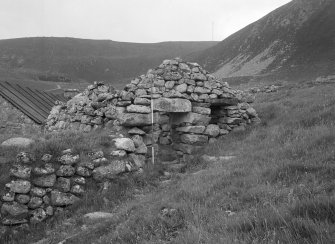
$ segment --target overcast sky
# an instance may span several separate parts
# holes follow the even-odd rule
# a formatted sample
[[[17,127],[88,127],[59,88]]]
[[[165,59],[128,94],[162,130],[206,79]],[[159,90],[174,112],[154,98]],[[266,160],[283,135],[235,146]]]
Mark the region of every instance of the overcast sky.
[[[73,37],[95,39],[109,39],[117,41],[138,42],[185,41],[205,41],[212,39],[212,23],[214,23],[214,40],[219,41],[265,15],[280,6],[291,1],[289,0],[0,0],[0,39],[37,36]]]

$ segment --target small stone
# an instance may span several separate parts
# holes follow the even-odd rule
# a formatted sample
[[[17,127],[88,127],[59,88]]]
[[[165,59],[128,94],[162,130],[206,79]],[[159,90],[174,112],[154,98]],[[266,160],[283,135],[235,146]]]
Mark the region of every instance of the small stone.
[[[72,165],[78,162],[79,162],[79,155],[74,156],[67,154],[66,154],[62,156],[59,160],[61,164],[68,165]]]
[[[86,181],[84,177],[76,177],[72,178],[72,181],[77,184],[84,185],[86,184]]]
[[[15,198],[15,193],[13,192],[9,192],[5,193],[2,197],[2,200],[6,202],[13,202]]]
[[[48,206],[45,210],[46,214],[49,216],[53,216],[54,212],[54,210],[52,206]]]
[[[146,145],[144,142],[136,148],[135,153],[140,154],[147,154],[147,150],[148,150]]]
[[[36,187],[32,187],[34,188],[31,188],[30,194],[33,196],[42,197],[46,194],[46,190],[42,188]]]
[[[220,135],[225,135],[229,134],[229,131],[224,129],[220,129]]]
[[[29,179],[31,174],[31,167],[28,167],[23,165],[17,164],[18,165],[13,165],[13,166],[10,170],[10,174],[15,177],[22,179]]]
[[[135,165],[138,168],[140,168],[144,166],[145,165],[145,161],[146,157],[142,155],[133,154],[129,154],[129,156],[131,160]]]
[[[50,197],[49,196],[45,196],[42,198],[43,202],[44,203],[48,205],[50,204]]]
[[[81,167],[85,167],[89,169],[93,170],[95,167],[93,163],[88,161],[83,161],[85,162],[80,162],[79,166]]]
[[[80,176],[87,177],[91,176],[92,173],[91,170],[90,170],[87,168],[82,166],[78,166],[76,169],[76,174]]]
[[[211,114],[211,110],[210,108],[200,107],[192,107],[192,112],[198,113],[200,114],[209,115]]]
[[[53,187],[56,181],[56,176],[55,174],[51,174],[51,175],[42,176],[34,179],[33,182],[36,186],[45,187]]]
[[[108,160],[107,159],[103,157],[104,158],[99,158],[92,161],[92,162],[94,165],[94,167],[97,167],[102,165],[108,162]]]
[[[183,143],[190,144],[204,144],[208,142],[208,136],[202,135],[184,134],[180,136],[180,138]]]
[[[39,176],[43,175],[47,175],[52,174],[56,171],[55,170],[52,164],[48,163],[47,163],[43,166],[45,167],[36,167],[32,169],[34,170],[32,170],[34,174]]]
[[[207,135],[209,135],[211,137],[217,137],[220,133],[220,129],[218,125],[214,124],[209,124],[211,125],[208,125],[204,133]]]
[[[116,148],[120,150],[124,150],[130,152],[134,152],[135,150],[135,145],[133,141],[131,139],[127,138],[116,138],[118,139],[114,139]]]
[[[93,152],[88,154],[89,158],[93,160],[101,158],[105,157],[104,156],[103,150],[102,152],[101,150],[99,151]]]
[[[31,163],[33,160],[32,156],[28,153],[24,152],[19,153],[16,157],[16,162],[20,164],[20,163],[27,164]]]
[[[134,104],[137,105],[150,105],[151,103],[151,101],[149,99],[145,98],[136,97],[134,101]]]
[[[51,202],[53,206],[64,206],[71,205],[80,200],[80,198],[79,198],[74,195],[70,193],[65,193],[54,190],[54,191],[51,192]]]
[[[29,203],[28,202],[28,207],[31,209],[35,209],[42,205],[43,201],[42,198],[38,197],[31,197]]]
[[[112,156],[119,157],[125,157],[127,154],[128,153],[124,150],[114,150],[116,151],[112,151],[110,155]]]
[[[30,222],[34,224],[39,223],[43,221],[47,218],[47,215],[43,208],[39,208],[34,210],[31,213],[32,217],[30,218]]]
[[[73,185],[71,189],[71,193],[78,195],[83,195],[81,194],[85,193],[85,191],[83,187],[84,186],[78,185]]]
[[[128,134],[133,135],[145,135],[146,133],[142,130],[136,127],[132,128],[132,129],[128,131]]]
[[[48,154],[44,154],[41,159],[44,163],[47,163],[51,161],[52,157],[52,155]]]
[[[175,81],[166,81],[165,86],[167,89],[172,89],[174,87],[175,83]]]
[[[187,84],[184,83],[184,84],[179,85],[175,87],[175,90],[181,93],[185,93],[187,90]]]
[[[129,105],[127,108],[127,112],[130,113],[139,113],[146,114],[151,113],[151,108],[147,106],[139,105]]]
[[[83,216],[84,223],[91,224],[91,223],[100,222],[104,220],[110,219],[114,218],[114,214],[105,212],[91,212],[93,213],[88,213]]]
[[[66,149],[61,152],[62,155],[71,154],[73,153],[73,150],[71,149]]]
[[[23,180],[19,180],[15,181],[11,181],[10,183],[6,184],[6,188],[7,186],[10,190],[11,191],[15,193],[20,193],[24,194],[29,192],[31,188],[31,183],[29,181]]]
[[[56,182],[56,183],[55,187],[59,190],[63,192],[68,192],[70,191],[71,181],[70,179],[62,177],[59,177]]]
[[[75,168],[69,165],[63,165],[56,171],[56,175],[59,176],[73,176],[75,173]]]
[[[126,161],[122,160],[112,160],[109,165],[103,166],[101,166],[97,168],[93,171],[93,178],[98,181],[101,181],[105,179],[114,179],[118,173],[119,174],[126,171],[125,170]]]
[[[21,194],[17,194],[16,197],[16,201],[21,204],[26,204],[30,201],[30,197],[29,195]]]
[[[1,208],[1,211],[2,217],[8,216],[13,217],[17,219],[23,218],[27,217],[28,213],[28,208],[26,205],[20,204],[16,202],[11,202],[13,203],[4,203]]]

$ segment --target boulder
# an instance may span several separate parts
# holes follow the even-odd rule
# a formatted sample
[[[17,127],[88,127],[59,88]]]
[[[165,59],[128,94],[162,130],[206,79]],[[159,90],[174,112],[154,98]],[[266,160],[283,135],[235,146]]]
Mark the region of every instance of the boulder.
[[[28,147],[36,141],[33,140],[28,138],[18,137],[14,137],[16,138],[12,138],[8,139],[1,143],[1,146],[8,147],[12,146],[26,148],[24,147]]]
[[[129,154],[129,157],[136,167],[139,168],[143,167],[145,164],[146,157],[142,155],[133,154]]]
[[[68,192],[70,191],[71,181],[69,178],[59,177],[56,182],[56,183],[55,187],[59,190],[63,192]]]
[[[76,169],[76,174],[80,176],[87,177],[91,176],[92,175],[92,171],[89,169],[83,166],[78,166]],[[93,165],[93,167],[92,170],[94,167]]]
[[[43,202],[42,198],[38,197],[31,197],[29,202],[28,203],[28,207],[31,209],[35,209],[41,206]]]
[[[69,165],[61,165],[59,169],[56,171],[56,175],[59,176],[68,176],[66,177],[73,176],[75,173],[75,168]]]
[[[29,179],[31,174],[31,167],[26,166],[17,164],[19,165],[13,165],[13,166],[10,170],[10,174],[15,177],[22,179]]]
[[[115,145],[118,150],[124,150],[130,152],[134,152],[135,150],[135,145],[133,141],[134,140],[132,140],[128,138],[116,138],[115,140],[114,138]]]
[[[75,203],[81,199],[77,197],[76,196],[70,193],[65,193],[54,190],[51,193],[51,204],[54,206],[66,206],[71,205]]]
[[[46,190],[44,188],[34,187],[32,188],[31,189],[30,193],[32,196],[43,197],[45,194],[46,196]]]
[[[44,209],[40,208],[36,209],[31,212],[32,217],[30,218],[30,222],[35,224],[38,223],[42,222],[43,221],[47,218],[48,215],[46,213]]]
[[[167,112],[181,113],[182,112],[189,112],[192,110],[192,106],[190,101],[185,99],[175,98],[158,98],[160,99],[155,99],[154,101],[153,108],[154,106],[154,111]],[[187,84],[182,84],[185,85]]]
[[[59,160],[61,164],[67,165],[71,165],[76,163],[79,162],[79,155],[77,155],[73,156],[69,154],[66,154],[62,156]]]
[[[126,163],[128,163],[124,160],[112,160],[109,165],[103,166],[101,166],[93,170],[93,178],[98,181],[102,181],[106,179],[114,179],[116,176],[117,175],[126,171]]]
[[[26,204],[30,201],[30,197],[29,195],[21,194],[17,194],[16,196],[16,200],[17,202],[22,204]]]

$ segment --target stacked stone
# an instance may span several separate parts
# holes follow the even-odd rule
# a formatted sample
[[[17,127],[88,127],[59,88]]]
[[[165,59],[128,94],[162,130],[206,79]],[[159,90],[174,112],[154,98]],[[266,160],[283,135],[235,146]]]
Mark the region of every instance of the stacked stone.
[[[79,130],[87,133],[93,129],[98,129],[109,123],[111,119],[105,116],[105,114],[111,107],[114,108],[118,101],[118,92],[111,87],[103,84],[102,82],[94,82],[94,84],[87,87],[87,88],[84,92],[77,95],[66,103],[60,103],[54,106],[47,119],[46,124],[46,131],[58,131],[67,129],[74,130]]]
[[[105,158],[103,151],[96,151],[91,153],[87,156],[87,160],[80,160],[79,155],[73,155],[71,149],[64,150],[60,158],[56,161],[52,155],[46,154],[41,158],[39,167],[34,167],[31,165],[36,163],[34,157],[28,153],[24,152],[17,155],[16,162],[10,170],[12,181],[6,184],[6,191],[2,197],[1,216],[3,225],[15,225],[29,222],[34,223],[43,221],[58,212],[62,212],[64,207],[71,205],[79,201],[85,192],[88,179],[92,179],[96,183],[104,182],[118,177],[123,173],[131,172],[140,170],[145,162],[146,146],[145,148],[134,134],[134,139],[124,138],[115,138],[115,146],[111,152],[110,159]]]

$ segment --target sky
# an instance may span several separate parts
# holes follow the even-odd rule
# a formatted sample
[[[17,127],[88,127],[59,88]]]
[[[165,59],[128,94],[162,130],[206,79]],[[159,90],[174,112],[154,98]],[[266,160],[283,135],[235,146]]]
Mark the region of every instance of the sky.
[[[264,16],[273,10],[291,1],[289,0],[0,0],[0,39],[41,36],[72,37],[90,39],[108,39],[116,41],[148,43],[167,41],[208,41],[213,40],[220,41],[242,28]]]

